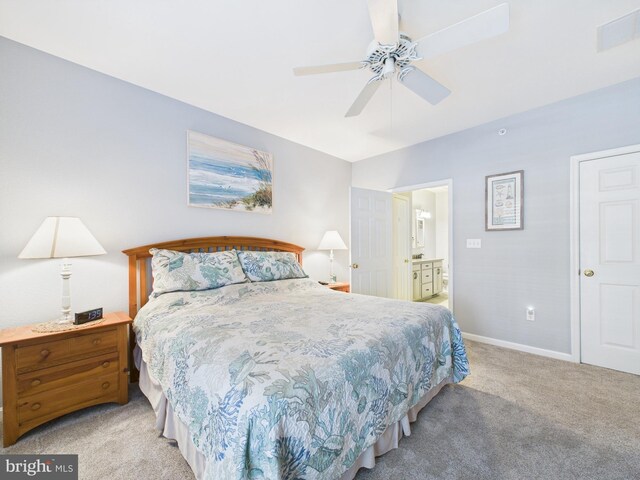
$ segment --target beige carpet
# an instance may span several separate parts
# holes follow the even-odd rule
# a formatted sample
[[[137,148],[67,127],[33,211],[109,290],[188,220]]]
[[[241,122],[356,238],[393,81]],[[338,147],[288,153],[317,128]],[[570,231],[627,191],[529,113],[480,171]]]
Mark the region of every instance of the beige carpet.
[[[375,470],[360,470],[356,480],[463,479],[560,479],[613,479],[628,480],[640,478],[640,377],[585,365],[577,365],[467,341],[473,374],[460,385],[447,386],[421,413],[417,422],[412,425],[413,435],[402,439],[400,448],[379,458]],[[79,453],[81,479],[190,479],[194,476],[173,443],[159,436],[154,427],[154,415],[145,397],[134,387],[127,406],[110,405],[95,407],[71,414],[32,431],[2,453]]]

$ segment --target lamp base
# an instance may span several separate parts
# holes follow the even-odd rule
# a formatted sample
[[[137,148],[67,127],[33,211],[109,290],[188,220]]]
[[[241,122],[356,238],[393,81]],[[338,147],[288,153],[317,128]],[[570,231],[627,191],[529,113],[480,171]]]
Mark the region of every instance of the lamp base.
[[[334,274],[333,267],[333,263],[334,259],[333,248],[332,250],[331,248],[329,257],[330,267],[329,283],[331,284],[336,283],[337,276]]]
[[[55,322],[55,323],[64,325],[73,323],[73,318],[71,314],[70,284],[71,270],[71,261],[67,258],[63,258],[61,266],[62,288],[61,315]]]
[[[73,324],[73,318],[69,315],[63,315],[52,321],[52,323],[58,324],[62,325]]]

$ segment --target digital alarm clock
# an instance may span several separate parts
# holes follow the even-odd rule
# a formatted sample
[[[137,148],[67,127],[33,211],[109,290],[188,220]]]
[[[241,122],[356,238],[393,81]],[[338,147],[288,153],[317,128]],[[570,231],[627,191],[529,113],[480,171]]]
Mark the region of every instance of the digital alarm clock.
[[[103,308],[98,308],[90,310],[82,312],[75,313],[75,319],[74,324],[78,325],[97,320],[103,318]]]

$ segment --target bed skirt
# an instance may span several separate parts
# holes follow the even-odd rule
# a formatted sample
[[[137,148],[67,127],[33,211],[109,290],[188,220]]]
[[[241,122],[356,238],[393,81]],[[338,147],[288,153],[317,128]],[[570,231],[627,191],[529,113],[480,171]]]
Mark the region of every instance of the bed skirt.
[[[160,385],[149,373],[147,366],[142,357],[140,348],[136,345],[134,352],[134,360],[140,371],[139,382],[140,389],[149,400],[156,414],[156,428],[168,439],[176,441],[183,456],[190,466],[198,480],[203,479],[206,468],[205,456],[195,447],[188,429],[175,413],[165,396]],[[441,389],[445,385],[451,382],[451,378],[447,378],[433,388],[416,403],[401,420],[389,426],[375,444],[366,449],[356,460],[351,468],[342,474],[339,480],[352,480],[361,467],[372,469],[375,465],[375,458],[384,454],[393,449],[398,448],[399,442],[403,435],[409,436],[411,433],[410,424],[416,420],[419,412]]]

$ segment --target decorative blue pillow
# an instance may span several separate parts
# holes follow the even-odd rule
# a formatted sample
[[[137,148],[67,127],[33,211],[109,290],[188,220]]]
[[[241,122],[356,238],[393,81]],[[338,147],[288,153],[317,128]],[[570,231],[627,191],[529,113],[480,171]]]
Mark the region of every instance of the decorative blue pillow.
[[[203,290],[219,288],[226,285],[247,282],[248,280],[240,264],[236,250],[207,253],[209,252],[186,253],[171,250],[159,249],[151,249],[150,252],[153,256],[151,261],[152,273],[154,279],[153,292],[154,296],[173,291],[188,291]]]
[[[290,252],[274,252],[252,251],[238,251],[238,257],[245,273],[251,281],[256,282],[308,277],[298,262],[295,254]]]

